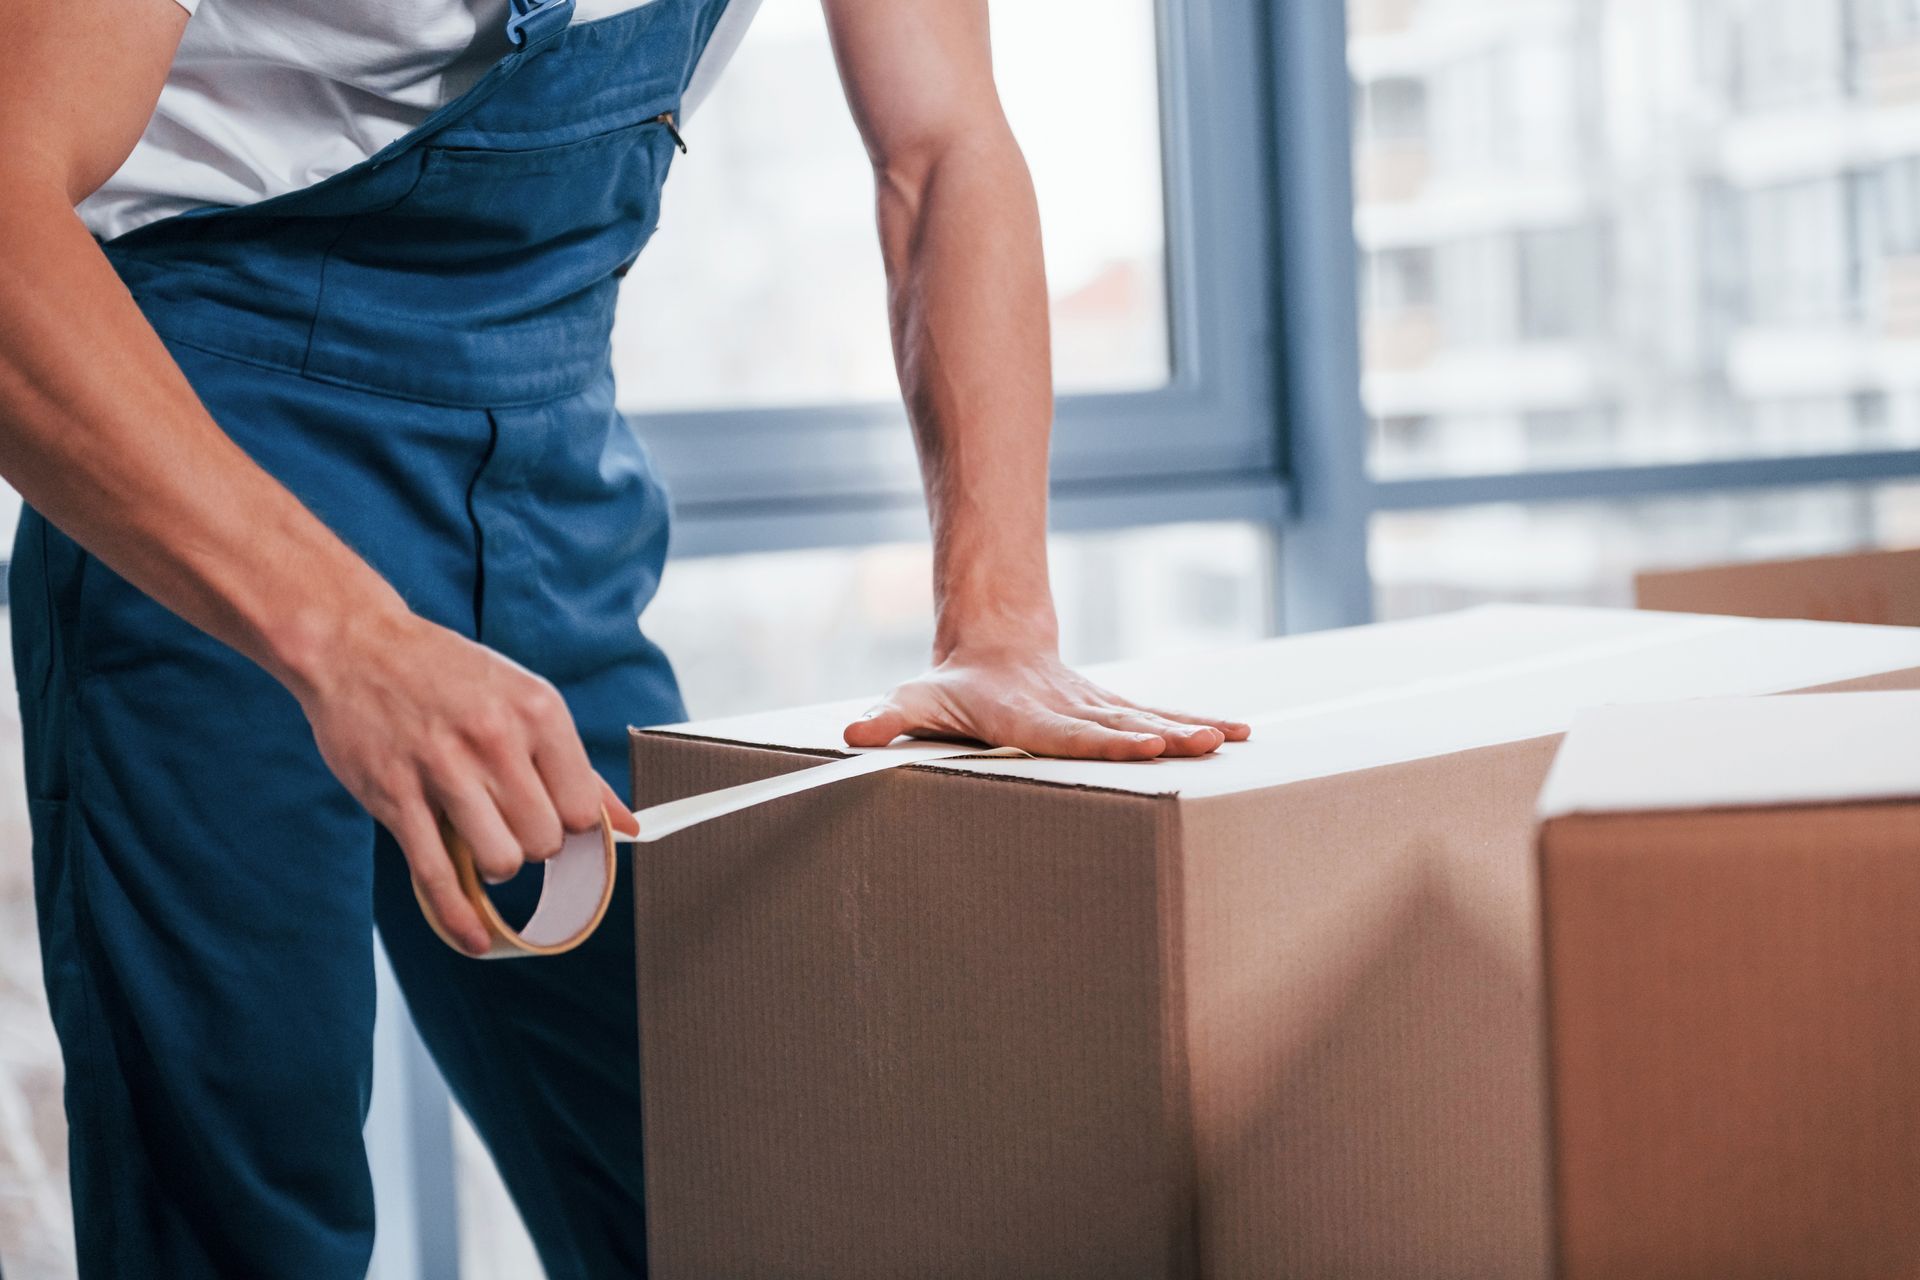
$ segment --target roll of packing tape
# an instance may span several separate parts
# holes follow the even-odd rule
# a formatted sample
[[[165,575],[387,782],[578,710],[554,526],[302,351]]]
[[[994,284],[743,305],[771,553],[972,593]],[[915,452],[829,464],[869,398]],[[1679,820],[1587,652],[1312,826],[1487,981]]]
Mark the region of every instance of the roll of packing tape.
[[[462,893],[479,916],[489,936],[489,949],[480,959],[559,955],[578,947],[596,929],[610,904],[616,871],[614,829],[604,813],[598,830],[568,835],[560,852],[545,862],[542,889],[532,916],[518,931],[507,923],[488,896],[467,843],[444,820],[440,828]],[[414,893],[431,927],[442,940],[464,953],[451,938],[415,879]]]
[[[519,931],[506,924],[490,900],[465,841],[444,820],[440,828],[463,893],[480,917],[491,941],[484,959],[558,955],[579,946],[597,927],[610,902],[615,878],[615,842],[650,842],[728,814],[830,784],[902,766],[965,757],[1020,757],[1027,753],[1011,748],[987,748],[932,742],[917,742],[865,751],[807,768],[665,803],[633,813],[640,831],[636,837],[617,832],[603,813],[601,830],[568,836],[560,853],[545,862],[545,878],[535,912]],[[461,951],[435,914],[416,879],[413,890],[430,925],[444,942]]]

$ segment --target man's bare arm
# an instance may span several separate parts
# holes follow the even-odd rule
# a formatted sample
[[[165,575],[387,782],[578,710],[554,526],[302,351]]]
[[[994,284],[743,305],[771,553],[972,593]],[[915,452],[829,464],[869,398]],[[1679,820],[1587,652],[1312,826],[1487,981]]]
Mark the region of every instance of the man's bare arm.
[[[188,17],[174,0],[65,0],[21,7],[9,17],[10,50],[0,81],[0,191],[0,472],[38,511],[140,589],[265,667],[299,696],[330,766],[372,813],[395,832],[444,921],[472,950],[484,950],[487,936],[455,886],[434,820],[442,812],[467,836],[483,869],[496,879],[559,847],[562,830],[594,826],[603,803],[631,825],[613,793],[594,775],[557,692],[521,668],[410,613],[388,584],[229,439],[210,416],[74,211],[128,156],[153,109]]]
[[[872,159],[896,360],[919,452],[934,534],[937,625],[933,672],[900,688],[847,732],[849,743],[874,746],[902,733],[979,738],[1047,754],[1127,759],[1206,752],[1248,733],[1244,723],[1141,708],[1061,666],[1046,563],[1047,470],[1052,404],[1048,308],[1038,212],[1029,172],[1001,109],[992,72],[986,0],[823,0],[849,102]]]

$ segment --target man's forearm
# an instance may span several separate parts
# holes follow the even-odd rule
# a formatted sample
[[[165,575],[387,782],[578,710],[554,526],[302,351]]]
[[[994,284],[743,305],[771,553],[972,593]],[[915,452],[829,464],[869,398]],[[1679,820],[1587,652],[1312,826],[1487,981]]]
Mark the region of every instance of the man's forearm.
[[[945,657],[959,643],[1054,649],[1057,637],[1046,563],[1047,475],[1052,403],[1048,307],[1037,206],[1028,172],[1014,139],[997,117],[919,156],[879,164],[879,215],[897,362],[921,460],[935,541],[936,657]]]
[[[338,643],[338,629],[404,613],[399,596],[292,495],[237,447],[214,422],[93,241],[54,185],[26,176],[17,183],[0,218],[0,470],[34,507],[130,581],[196,625],[252,657],[289,685],[312,679],[312,661]]]

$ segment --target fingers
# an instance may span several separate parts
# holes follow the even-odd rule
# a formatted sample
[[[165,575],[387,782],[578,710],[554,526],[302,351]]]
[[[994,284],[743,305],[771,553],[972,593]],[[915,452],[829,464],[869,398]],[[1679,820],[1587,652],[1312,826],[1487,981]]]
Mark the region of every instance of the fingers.
[[[1166,753],[1169,743],[1157,733],[1110,728],[1086,718],[1035,707],[1019,711],[997,738],[1005,745],[1017,747],[1035,755],[1071,758],[1123,761],[1152,759]]]
[[[977,738],[1043,755],[1077,758],[1128,760],[1211,754],[1226,742],[1247,739],[1251,728],[1243,722],[1157,710],[1136,705],[1081,682],[1078,688],[1044,689],[1033,695],[1008,695],[1006,691],[989,690],[999,704],[978,718],[964,713],[969,699],[962,699],[959,714],[948,708],[918,714],[909,708],[925,699],[917,683],[901,687],[845,728],[845,741],[853,747],[882,747],[901,735]],[[941,727],[957,719],[958,728]]]
[[[887,745],[897,737],[910,731],[910,721],[904,710],[891,699],[886,699],[872,708],[846,727],[843,737],[846,743],[854,747],[878,747]]]
[[[627,811],[590,762],[576,727],[560,696],[548,687],[536,708],[534,762],[562,826],[569,832],[587,831],[597,827],[608,800],[612,800],[611,810],[616,826]]]
[[[531,759],[518,752],[502,751],[492,763],[487,787],[525,861],[543,861],[559,852],[566,833],[549,788]],[[594,811],[596,824],[598,809],[596,791]]]
[[[549,688],[546,702],[535,708],[537,719],[534,761],[560,823],[566,832],[583,832],[598,828],[603,811],[616,830],[632,836],[639,834],[638,822],[616,791],[593,768],[563,699]],[[561,844],[557,841],[551,852],[557,852]]]
[[[1178,724],[1207,726],[1219,731],[1226,741],[1246,741],[1251,735],[1251,726],[1245,722],[1230,719],[1141,706],[1122,700],[1116,700],[1120,705],[1146,712]]]
[[[630,835],[639,835],[639,824],[635,816],[609,784],[602,779],[600,783],[602,790],[602,804],[615,830]]]
[[[1225,741],[1244,741],[1250,737],[1251,727],[1246,722],[1225,718],[1146,706],[1093,685],[1088,687],[1097,699],[1095,705],[1115,709],[1144,713],[1174,724],[1186,726],[1205,726],[1220,731]]]
[[[443,777],[437,798],[448,818],[468,843],[477,869],[489,884],[511,879],[526,862],[544,861],[560,852],[567,833],[596,830],[608,805],[631,825],[631,818],[590,762],[563,699],[544,681],[530,679],[516,695],[504,698],[507,714],[493,717],[490,736],[473,744],[480,770],[478,781]]]
[[[1127,706],[1096,706],[1074,708],[1073,713],[1112,729],[1157,735],[1167,743],[1166,754],[1175,756],[1204,755],[1215,750],[1227,740],[1225,730],[1206,723],[1185,723],[1163,714]]]
[[[466,842],[481,878],[491,884],[504,883],[518,873],[525,861],[521,843],[512,833],[491,797],[483,787],[474,785],[439,797],[439,802],[448,819]]]
[[[454,868],[441,836],[439,825],[424,800],[416,797],[387,819],[387,824],[406,857],[414,879],[436,920],[458,947],[471,956],[484,956],[491,940],[479,916],[460,889]]]

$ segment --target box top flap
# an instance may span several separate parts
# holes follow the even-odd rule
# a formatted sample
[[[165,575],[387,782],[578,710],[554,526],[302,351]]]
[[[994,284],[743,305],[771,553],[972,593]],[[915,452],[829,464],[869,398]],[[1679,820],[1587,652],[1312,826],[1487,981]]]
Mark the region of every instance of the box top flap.
[[[1538,805],[1542,819],[1578,813],[1614,813],[1825,804],[1920,798],[1920,692],[1889,691],[1804,695],[1787,698],[1715,698],[1665,704],[1596,708],[1580,713],[1558,754]]]
[[[1110,664],[1089,669],[1095,681],[1144,705],[1239,717],[1254,722],[1254,738],[1201,759],[1125,763],[1031,759],[959,760],[924,766],[1096,789],[1195,798],[1248,791],[1563,732],[1582,708],[1611,703],[1775,693],[1920,666],[1920,630],[1567,607],[1489,606],[1435,617],[1290,637],[1207,655]],[[841,728],[872,702],[864,699],[664,727],[654,732],[760,747],[845,754]]]

